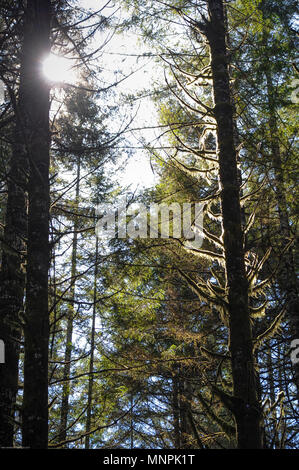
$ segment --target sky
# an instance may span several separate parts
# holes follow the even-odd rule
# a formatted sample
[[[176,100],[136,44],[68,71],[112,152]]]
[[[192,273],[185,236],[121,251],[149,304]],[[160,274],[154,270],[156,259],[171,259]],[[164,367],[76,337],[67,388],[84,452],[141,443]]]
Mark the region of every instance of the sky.
[[[135,71],[113,89],[115,95],[114,102],[118,101],[122,95],[134,94],[138,92],[150,90],[152,82],[156,73],[150,58],[139,59],[136,55],[144,53],[146,49],[140,42],[136,34],[126,32],[126,33],[114,35],[104,48],[98,62],[101,68],[103,76],[107,84],[113,83],[129,73],[127,71]],[[133,191],[153,186],[158,181],[158,176],[154,174],[150,162],[150,156],[143,148],[142,140],[151,143],[156,141],[157,135],[155,130],[151,129],[143,130],[144,127],[152,127],[157,121],[157,114],[153,104],[149,98],[142,98],[136,102],[131,112],[135,116],[130,128],[135,130],[127,131],[125,136],[129,146],[133,149],[133,154],[127,162],[124,170],[116,173],[115,177],[118,183],[124,186],[131,185]],[[51,55],[44,60],[43,67],[43,73],[54,85],[58,82],[74,84],[79,79],[72,67],[74,63],[70,58],[60,57],[53,50]],[[100,0],[81,0],[80,4],[86,8],[97,9],[108,2]],[[104,42],[107,36],[107,32],[102,33],[98,32],[95,36],[90,47],[95,49]],[[110,124],[118,131],[120,122]],[[105,14],[110,14],[114,9],[109,9]],[[126,116],[127,122],[131,116]],[[53,106],[52,113],[56,112]],[[120,72],[115,74],[116,69]]]
[[[110,80],[115,80],[114,70],[121,69],[125,75],[128,70],[138,70],[125,80],[115,88],[116,94],[133,94],[144,89],[150,89],[155,73],[155,71],[149,58],[143,59],[137,59],[136,54],[145,52],[145,47],[138,40],[138,36],[132,33],[127,32],[121,35],[114,35],[110,41],[105,47],[101,59],[101,65],[109,78],[109,70],[111,76]],[[126,133],[126,137],[134,148],[138,147],[135,151],[133,156],[127,164],[123,173],[117,176],[119,183],[125,186],[131,183],[133,192],[138,188],[140,189],[153,186],[159,177],[153,173],[150,161],[150,157],[142,148],[140,141],[143,137],[148,142],[153,142],[157,136],[154,130],[149,129],[145,131],[134,131],[131,133]],[[149,127],[156,123],[157,119],[155,108],[149,98],[139,100],[134,110],[136,114],[134,121],[131,125],[131,128],[135,128]],[[108,2],[106,0],[80,0],[80,5],[85,8],[95,9],[99,9]],[[97,45],[103,38],[96,36],[94,40]],[[102,13],[110,14],[114,9],[110,8]],[[117,1],[115,5],[117,8]]]

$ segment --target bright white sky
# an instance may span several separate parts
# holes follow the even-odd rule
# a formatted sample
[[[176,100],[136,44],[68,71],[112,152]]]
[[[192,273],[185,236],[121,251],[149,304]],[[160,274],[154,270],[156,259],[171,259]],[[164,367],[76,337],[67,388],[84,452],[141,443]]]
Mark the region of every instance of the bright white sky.
[[[137,36],[131,33],[126,33],[122,35],[114,35],[109,43],[105,46],[104,51],[100,59],[100,65],[108,82],[113,83],[116,79],[120,79],[121,75],[115,76],[115,70],[122,70],[125,75],[130,70],[139,70],[120,84],[114,89],[118,95],[131,93],[133,94],[144,89],[150,89],[154,74],[154,70],[149,58],[141,59],[137,60],[136,54],[144,52],[138,40]],[[150,164],[150,157],[142,148],[140,140],[142,136],[147,142],[153,142],[157,136],[153,130],[146,131],[135,131],[131,133],[126,133],[126,137],[132,147],[136,148],[135,153],[128,163],[124,172],[117,175],[117,182],[125,186],[131,183],[133,191],[137,188],[148,187],[152,186],[157,180],[157,176],[153,174]],[[65,82],[74,83],[77,79],[72,69],[73,61],[56,55],[52,54],[45,60],[43,70],[48,79],[54,82]],[[131,127],[136,129],[155,125],[156,119],[155,108],[149,99],[144,98],[138,101],[136,105],[136,109],[137,115]],[[86,8],[97,9],[106,4],[108,0],[81,0],[82,6]],[[94,47],[96,48],[107,36],[106,32],[103,37],[99,32],[94,39]],[[115,10],[110,8],[108,12],[110,14]],[[115,123],[117,128],[120,123]]]

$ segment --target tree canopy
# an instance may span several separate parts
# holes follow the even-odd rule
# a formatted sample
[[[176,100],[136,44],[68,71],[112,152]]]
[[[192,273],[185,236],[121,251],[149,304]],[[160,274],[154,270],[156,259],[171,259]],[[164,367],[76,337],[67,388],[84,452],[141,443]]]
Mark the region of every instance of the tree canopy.
[[[297,3],[291,0],[202,0],[105,2],[30,0],[23,2],[1,1],[0,128],[0,447],[43,449],[298,449],[299,357],[299,318],[297,266],[297,154],[298,66],[296,62],[297,31]]]

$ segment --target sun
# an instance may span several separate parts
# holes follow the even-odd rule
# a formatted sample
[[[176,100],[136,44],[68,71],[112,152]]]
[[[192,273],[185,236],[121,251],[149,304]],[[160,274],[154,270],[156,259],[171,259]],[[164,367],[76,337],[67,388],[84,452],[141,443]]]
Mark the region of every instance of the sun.
[[[46,78],[48,80],[52,82],[59,83],[72,83],[76,81],[76,74],[73,67],[73,61],[65,57],[59,56],[53,53],[52,53],[43,61],[42,66],[43,74]]]

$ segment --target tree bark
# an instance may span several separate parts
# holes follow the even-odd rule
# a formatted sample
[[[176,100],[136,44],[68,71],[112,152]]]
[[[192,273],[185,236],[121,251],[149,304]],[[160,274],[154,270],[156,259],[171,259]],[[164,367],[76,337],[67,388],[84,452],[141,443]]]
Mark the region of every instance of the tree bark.
[[[180,448],[184,449],[188,449],[192,448],[190,441],[190,437],[194,435],[193,434],[190,423],[191,405],[190,407],[191,397],[191,393],[190,384],[188,378],[188,374],[187,370],[183,368],[183,377],[179,377],[179,400],[180,422]]]
[[[98,238],[96,238],[95,268],[94,271],[94,280],[93,303],[92,325],[91,328],[91,346],[89,368],[88,396],[87,410],[86,427],[85,449],[90,449],[90,434],[87,434],[90,432],[91,428],[92,409],[94,377],[93,373],[94,367],[95,336],[96,310],[97,288],[98,266],[98,257],[99,245]]]
[[[65,361],[63,376],[64,381],[63,384],[61,408],[61,416],[59,440],[62,442],[66,440],[67,432],[67,426],[69,410],[70,380],[69,380],[71,368],[73,332],[74,311],[74,307],[77,265],[77,248],[78,236],[77,232],[78,228],[78,216],[75,215],[73,240],[72,247],[71,274],[71,281],[72,285],[70,291],[71,302],[69,306],[67,320],[66,341],[64,363]],[[80,157],[78,157],[77,166],[77,174],[75,202],[75,211],[78,210],[80,187],[80,168],[81,166]]]
[[[180,419],[179,402],[179,395],[178,378],[176,374],[176,372],[174,372],[172,379],[172,403],[173,425],[173,435],[174,445],[176,449],[180,449],[181,448],[180,443],[180,422],[179,417]]]
[[[291,241],[291,233],[287,203],[285,195],[284,175],[278,135],[278,129],[274,94],[275,94],[271,72],[266,69],[267,94],[269,113],[269,125],[271,152],[273,161],[275,185],[275,190],[279,219],[282,249]],[[281,263],[281,268],[279,272],[278,279],[282,294],[285,294],[285,302],[287,315],[290,325],[291,341],[299,338],[299,292],[293,253],[293,248],[289,247],[285,253]],[[297,399],[299,399],[299,363],[293,364],[294,378],[294,383],[297,389]]]
[[[229,314],[230,347],[233,384],[234,405],[232,410],[236,421],[236,425],[238,448],[246,449],[261,448],[261,414],[258,399],[254,365],[252,334],[248,304],[248,284],[245,269],[242,226],[241,225],[240,189],[238,178],[237,158],[234,141],[233,108],[231,98],[228,67],[228,58],[225,37],[224,14],[222,0],[208,0],[209,16],[209,21],[206,27],[206,33],[210,49],[214,97],[214,110],[217,127],[217,142],[219,162],[219,171],[221,190],[221,202],[223,234],[226,270],[226,281],[228,294]]]
[[[24,365],[24,389],[22,419],[22,428],[23,446],[34,448],[47,448],[48,440],[48,352],[49,330],[48,303],[49,236],[49,147],[50,143],[49,122],[49,86],[41,76],[42,59],[50,53],[50,36],[51,4],[50,0],[27,0],[27,5],[25,13],[25,23],[23,60],[24,92],[24,112],[23,131],[29,163],[28,210],[27,272],[25,318],[24,327],[25,350]]]
[[[7,186],[8,192],[6,211],[0,282],[0,336],[5,346],[5,364],[0,365],[0,446],[13,447],[15,403],[18,390],[18,373],[19,347],[21,336],[21,319],[23,312],[23,304],[25,280],[24,270],[25,246],[27,227],[26,202],[26,183],[27,161],[26,151],[22,142],[21,119],[23,103],[23,78],[21,75],[21,82],[19,92],[19,100],[15,115],[16,123],[13,137],[14,141]]]

